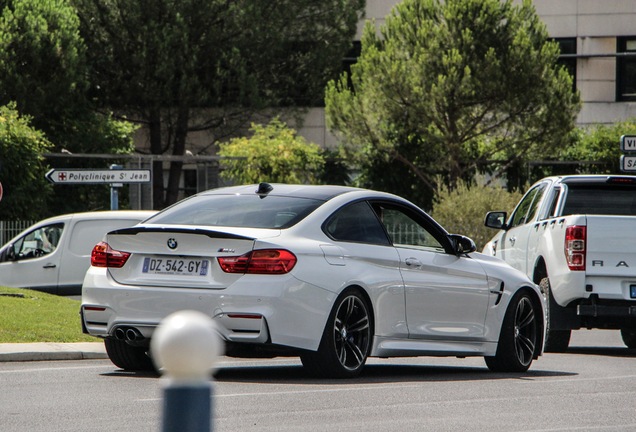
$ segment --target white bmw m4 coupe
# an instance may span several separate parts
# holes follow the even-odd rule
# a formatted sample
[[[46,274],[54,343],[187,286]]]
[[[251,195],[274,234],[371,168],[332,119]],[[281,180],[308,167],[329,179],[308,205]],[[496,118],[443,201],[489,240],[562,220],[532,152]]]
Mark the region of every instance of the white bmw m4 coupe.
[[[305,368],[316,376],[350,378],[360,374],[368,357],[449,356],[482,356],[492,371],[525,372],[542,353],[545,328],[545,300],[537,285],[501,260],[475,252],[475,243],[467,237],[449,233],[420,208],[402,198],[391,194],[351,187],[294,185],[261,183],[206,191],[175,204],[138,225],[111,232],[93,249],[90,266],[83,284],[81,313],[84,332],[103,339],[111,362],[124,370],[149,370],[155,368],[148,352],[153,333],[163,318],[179,310],[199,310],[214,319],[224,341],[226,355],[240,357],[299,356]]]

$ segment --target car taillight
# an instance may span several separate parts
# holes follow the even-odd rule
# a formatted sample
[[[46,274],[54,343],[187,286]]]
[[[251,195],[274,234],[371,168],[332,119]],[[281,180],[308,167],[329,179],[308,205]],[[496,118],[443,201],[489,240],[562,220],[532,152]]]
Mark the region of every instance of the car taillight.
[[[565,251],[566,259],[569,269],[575,271],[580,271],[585,270],[586,264],[586,226],[577,226],[575,225],[566,227],[565,240]]]
[[[91,253],[91,265],[97,267],[122,268],[131,254],[131,253],[114,250],[105,242],[99,242],[93,249]]]
[[[226,257],[218,257],[218,261],[222,270],[227,273],[269,274],[284,274],[290,272],[296,264],[297,260],[296,256],[292,253],[286,250],[278,249],[265,249],[263,250],[255,250],[240,256]]]

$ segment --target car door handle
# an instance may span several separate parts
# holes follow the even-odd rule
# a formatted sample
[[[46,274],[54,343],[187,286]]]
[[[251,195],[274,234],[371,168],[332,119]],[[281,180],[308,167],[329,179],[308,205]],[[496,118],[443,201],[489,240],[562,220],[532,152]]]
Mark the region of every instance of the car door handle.
[[[422,265],[422,264],[418,259],[414,258],[407,258],[405,261],[406,265],[410,267],[421,267]]]
[[[513,244],[513,247],[516,241],[516,237],[510,237],[509,240],[512,246]]]
[[[46,269],[49,268],[55,268],[56,266],[57,265],[52,263],[48,263],[46,264],[42,267]]]

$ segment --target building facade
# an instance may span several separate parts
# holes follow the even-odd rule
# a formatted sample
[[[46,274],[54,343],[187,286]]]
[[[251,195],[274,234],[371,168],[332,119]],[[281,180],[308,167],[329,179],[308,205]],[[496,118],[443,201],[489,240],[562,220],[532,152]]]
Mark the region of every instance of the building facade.
[[[575,77],[575,84],[581,95],[582,107],[577,119],[578,125],[606,124],[636,118],[636,0],[533,0],[533,4],[546,26],[550,36],[560,43],[562,52],[561,60]],[[324,109],[315,108],[310,110],[302,127],[299,131],[305,138],[328,148],[337,146],[337,139],[327,131]],[[380,26],[399,0],[367,0],[366,20],[373,19]],[[364,22],[360,22],[358,33],[359,39]]]

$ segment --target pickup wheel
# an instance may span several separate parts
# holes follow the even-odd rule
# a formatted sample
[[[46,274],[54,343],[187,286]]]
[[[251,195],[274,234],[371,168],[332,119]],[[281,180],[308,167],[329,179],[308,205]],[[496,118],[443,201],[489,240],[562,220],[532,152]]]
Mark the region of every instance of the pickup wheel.
[[[154,365],[151,359],[146,353],[146,348],[132,346],[124,341],[109,337],[104,340],[106,352],[111,362],[120,368],[129,371],[155,371]]]
[[[636,329],[621,329],[621,336],[623,341],[628,348],[632,349],[636,349]]]
[[[546,298],[547,313],[546,322],[546,330],[545,352],[560,353],[565,352],[568,347],[571,335],[571,330],[552,330],[552,324],[553,316],[557,313],[558,305],[554,299],[552,298],[549,278],[545,277],[540,282],[540,287]]]
[[[538,321],[540,317],[540,310],[528,293],[520,292],[515,295],[511,301],[506,312],[495,356],[485,358],[486,364],[491,371],[498,372],[524,372],[528,370],[535,356],[536,346],[540,339],[540,331],[541,327]]]

